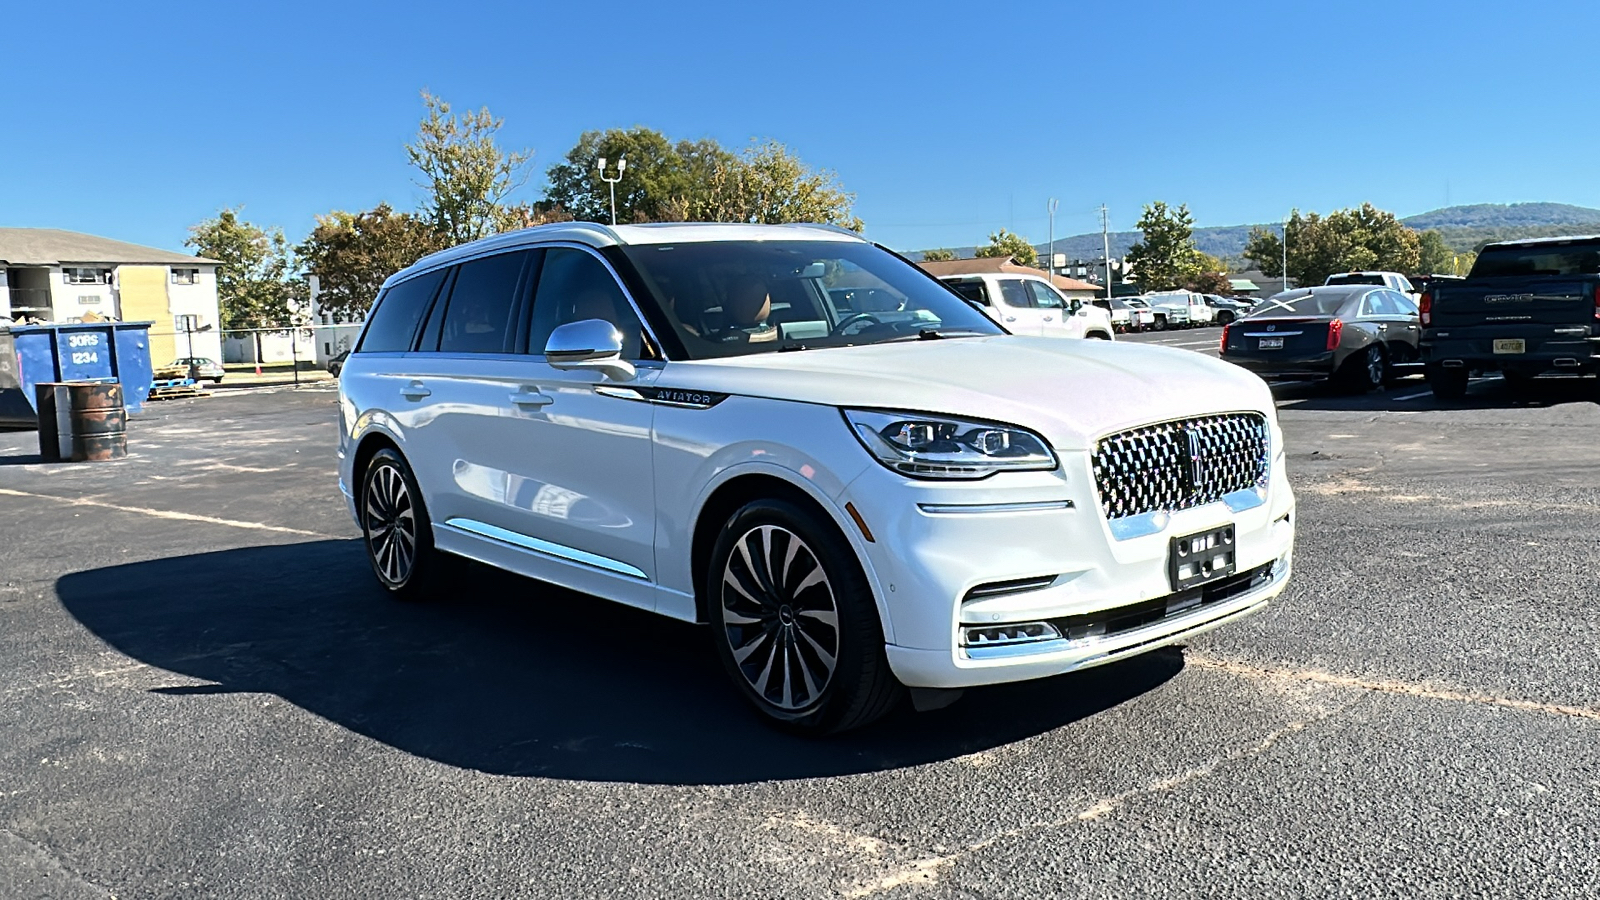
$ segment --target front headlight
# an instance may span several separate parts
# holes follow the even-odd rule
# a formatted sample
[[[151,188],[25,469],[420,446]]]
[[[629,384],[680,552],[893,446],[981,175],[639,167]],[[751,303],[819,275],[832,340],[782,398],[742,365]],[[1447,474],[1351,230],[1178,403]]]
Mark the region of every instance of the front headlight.
[[[913,477],[940,479],[980,479],[1001,471],[1051,470],[1057,466],[1057,459],[1041,437],[1014,426],[911,412],[845,409],[842,414],[862,444],[879,462],[894,471]]]

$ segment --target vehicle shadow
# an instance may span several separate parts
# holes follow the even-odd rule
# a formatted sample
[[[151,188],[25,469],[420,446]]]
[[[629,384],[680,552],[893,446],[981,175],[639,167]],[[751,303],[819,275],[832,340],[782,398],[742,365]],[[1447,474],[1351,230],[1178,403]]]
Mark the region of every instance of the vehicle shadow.
[[[43,457],[37,453],[30,454],[6,455],[0,457],[0,466],[21,465],[31,465],[43,463]]]
[[[1425,379],[1416,376],[1400,379],[1384,390],[1365,393],[1353,393],[1332,382],[1274,382],[1272,390],[1280,408],[1331,411],[1406,411],[1551,407],[1566,403],[1594,403],[1599,392],[1594,379],[1574,378],[1536,379],[1523,391],[1514,390],[1498,375],[1473,380],[1465,397],[1458,401],[1442,402],[1433,397]]]
[[[450,596],[416,604],[393,601],[370,578],[359,540],[331,541],[208,552],[65,575],[56,584],[64,608],[113,648],[143,662],[209,683],[156,687],[176,703],[198,694],[269,693],[390,746],[451,765],[497,774],[660,784],[724,784],[862,773],[949,759],[1037,735],[1098,713],[1161,685],[1184,668],[1181,650],[1169,649],[1074,675],[972,691],[952,707],[930,713],[903,712],[874,727],[819,741],[793,737],[763,725],[725,679],[703,629],[477,566]]]

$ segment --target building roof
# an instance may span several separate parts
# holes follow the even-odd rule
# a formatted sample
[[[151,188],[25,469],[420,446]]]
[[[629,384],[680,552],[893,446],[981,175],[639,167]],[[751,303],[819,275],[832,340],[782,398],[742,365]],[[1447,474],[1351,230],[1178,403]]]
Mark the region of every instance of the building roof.
[[[1047,275],[1045,270],[1018,265],[1012,257],[980,257],[971,259],[928,261],[918,263],[924,270],[937,277],[982,274],[1019,274],[1047,277],[1058,289],[1087,292],[1101,292],[1102,286],[1060,275]]]
[[[1235,278],[1229,279],[1232,291],[1255,291],[1261,289],[1259,285],[1246,278]]]
[[[0,262],[20,266],[49,266],[67,264],[198,264],[217,265],[218,261],[192,255],[163,250],[76,232],[55,229],[0,227]]]

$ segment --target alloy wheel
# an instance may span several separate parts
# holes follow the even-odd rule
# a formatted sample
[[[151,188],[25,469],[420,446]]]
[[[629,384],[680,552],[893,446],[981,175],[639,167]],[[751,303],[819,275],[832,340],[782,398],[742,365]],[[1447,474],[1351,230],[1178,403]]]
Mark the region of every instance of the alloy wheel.
[[[780,525],[760,525],[744,533],[728,555],[721,583],[721,612],[723,629],[735,665],[749,687],[765,701],[788,713],[814,705],[832,680],[840,651],[839,611],[832,584],[819,559],[800,536]]]
[[[1367,352],[1366,367],[1366,372],[1369,384],[1376,388],[1384,385],[1386,363],[1382,350],[1376,346],[1371,346]]]
[[[415,564],[417,540],[415,510],[410,491],[403,474],[394,465],[379,465],[372,470],[366,487],[364,516],[368,550],[381,577],[391,585],[405,584]]]

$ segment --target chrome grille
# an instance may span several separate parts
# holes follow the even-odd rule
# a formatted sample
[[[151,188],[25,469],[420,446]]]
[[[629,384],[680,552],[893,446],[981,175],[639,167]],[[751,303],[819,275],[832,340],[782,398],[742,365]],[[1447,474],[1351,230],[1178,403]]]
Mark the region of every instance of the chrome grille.
[[[1093,469],[1102,509],[1108,518],[1115,519],[1161,511],[1172,512],[1214,502],[1231,493],[1266,484],[1269,462],[1269,433],[1265,417],[1254,413],[1235,413],[1191,418],[1131,429],[1101,439],[1093,456]]]

